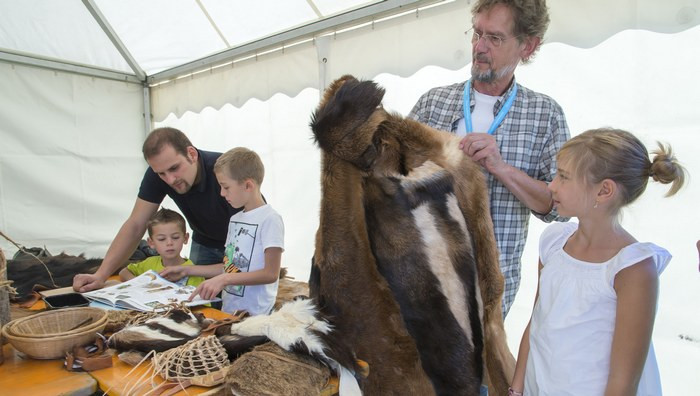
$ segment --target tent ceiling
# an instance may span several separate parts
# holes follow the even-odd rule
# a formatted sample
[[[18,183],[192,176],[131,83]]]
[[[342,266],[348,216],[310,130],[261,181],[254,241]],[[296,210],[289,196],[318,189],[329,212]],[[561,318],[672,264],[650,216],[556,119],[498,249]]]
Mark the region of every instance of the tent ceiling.
[[[412,3],[428,3],[432,1],[362,0],[295,0],[273,1],[243,0],[232,1],[214,0],[90,0],[30,0],[19,2],[12,0],[0,0],[0,49],[5,60],[21,62],[20,58],[33,59],[40,59],[46,67],[46,61],[61,62],[82,67],[113,71],[141,77],[140,70],[149,76],[193,61],[236,48],[252,48],[251,43],[321,21],[348,21],[348,17],[337,19],[342,15],[351,15],[355,18],[406,6]]]
[[[144,95],[153,97],[155,119],[161,119],[170,112],[199,111],[206,106],[218,108],[227,102],[237,106],[251,98],[266,99],[275,93],[295,95],[306,87],[322,88],[327,81],[347,72],[370,78],[382,72],[406,76],[429,64],[455,70],[466,65],[471,59],[462,33],[469,25],[469,9],[475,0],[147,0],[0,0],[0,61],[25,64],[147,85],[157,89],[145,90]],[[641,29],[673,34],[700,24],[700,0],[549,0],[551,23],[545,39],[547,43],[559,42],[579,47],[593,47],[624,29]],[[151,108],[147,96],[144,110],[147,114]]]

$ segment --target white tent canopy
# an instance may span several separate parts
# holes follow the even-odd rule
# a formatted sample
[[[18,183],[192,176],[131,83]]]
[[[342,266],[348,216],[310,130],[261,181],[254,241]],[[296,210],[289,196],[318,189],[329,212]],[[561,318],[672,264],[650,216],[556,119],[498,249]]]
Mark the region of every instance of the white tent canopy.
[[[145,134],[154,127],[169,125],[183,130],[198,148],[223,152],[234,146],[247,146],[259,152],[267,169],[262,193],[284,218],[286,231],[283,265],[301,280],[307,278],[320,201],[318,149],[312,143],[308,122],[324,86],[344,73],[375,80],[386,88],[385,107],[406,115],[419,96],[430,87],[468,79],[471,56],[465,30],[470,27],[470,1],[404,0],[367,1],[299,0],[0,0],[0,230],[24,246],[46,246],[50,251],[101,257],[131,209],[146,165],[140,151]],[[652,149],[656,140],[670,143],[691,173],[691,182],[677,197],[662,199],[664,189],[652,183],[644,197],[626,212],[622,222],[640,240],[655,242],[669,249],[675,258],[662,277],[662,291],[654,338],[667,394],[689,394],[700,387],[699,317],[688,313],[697,312],[700,290],[692,282],[696,279],[700,189],[692,178],[700,172],[698,94],[700,82],[695,76],[700,63],[700,0],[549,0],[551,22],[544,45],[532,63],[518,67],[515,78],[526,86],[554,97],[563,107],[573,135],[606,124],[635,132]],[[536,281],[537,239],[545,224],[533,219],[523,262],[523,283],[507,323],[510,338],[517,339],[531,309]],[[0,237],[0,248],[12,253],[16,248]]]

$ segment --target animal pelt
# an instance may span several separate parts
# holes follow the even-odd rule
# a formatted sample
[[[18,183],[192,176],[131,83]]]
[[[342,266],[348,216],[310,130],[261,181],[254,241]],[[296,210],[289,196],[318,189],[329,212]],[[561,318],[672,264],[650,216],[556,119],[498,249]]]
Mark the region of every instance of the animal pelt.
[[[330,378],[330,369],[312,357],[287,351],[275,343],[269,342],[255,348],[252,352],[245,354],[231,364],[225,379],[225,394],[241,396],[276,395],[296,396],[319,395]]]
[[[255,336],[244,336],[234,335],[229,333],[220,335],[218,331],[216,335],[228,354],[229,360],[233,360],[250,351],[256,346],[261,345],[270,341],[265,335]],[[230,325],[225,329],[230,331]]]
[[[479,393],[485,361],[494,394],[505,394],[514,369],[514,359],[507,347],[501,311],[503,286],[484,176],[481,169],[458,149],[459,138],[384,110],[380,105],[385,91],[369,80],[361,82],[350,76],[343,76],[328,88],[312,118],[311,126],[317,143],[322,150],[322,195],[320,220],[309,286],[311,297],[316,299],[324,314],[331,318],[337,333],[347,338],[358,358],[368,362],[372,370],[362,389],[367,394],[427,394],[474,395]]]
[[[182,345],[198,336],[211,322],[199,313],[190,313],[180,309],[173,309],[163,316],[153,317],[140,324],[130,325],[115,333],[108,340],[108,347],[121,351],[135,350],[145,352],[155,351],[160,352]]]
[[[295,281],[294,278],[287,276],[287,269],[283,267],[280,272],[277,296],[275,302],[273,309],[277,310],[284,304],[293,300],[298,297],[304,297],[308,298],[309,294],[308,286],[308,282]]]
[[[56,288],[72,286],[74,276],[81,273],[93,274],[99,267],[103,258],[94,258],[86,259],[82,253],[76,256],[67,254],[63,252],[58,255],[52,255],[46,248],[32,247],[19,250],[14,254],[13,259],[7,261],[8,270],[7,275],[8,279],[13,281],[12,286],[17,289],[17,294],[12,297],[13,302],[22,303],[31,299],[33,291],[39,291]],[[119,270],[130,263],[139,261],[158,253],[149,247],[146,241],[142,240],[129,259],[116,270]],[[47,271],[47,267],[51,274],[51,277]]]
[[[336,371],[342,377],[346,372],[350,378],[359,369],[356,360],[349,347],[323,316],[318,309],[313,300],[300,298],[285,304],[278,310],[273,312],[269,315],[260,315],[249,317],[240,322],[232,324],[230,330],[231,334],[240,337],[264,336],[287,351],[312,356]],[[220,338],[221,342],[225,345],[226,339]]]
[[[86,259],[82,254],[77,256],[62,253],[54,256],[42,254],[38,258],[28,254],[20,254],[7,262],[7,278],[13,281],[12,286],[17,289],[17,293],[11,301],[20,303],[29,300],[34,290],[43,290],[71,286],[75,275],[81,273],[94,273],[102,262],[101,258]],[[52,273],[50,277],[47,269]]]

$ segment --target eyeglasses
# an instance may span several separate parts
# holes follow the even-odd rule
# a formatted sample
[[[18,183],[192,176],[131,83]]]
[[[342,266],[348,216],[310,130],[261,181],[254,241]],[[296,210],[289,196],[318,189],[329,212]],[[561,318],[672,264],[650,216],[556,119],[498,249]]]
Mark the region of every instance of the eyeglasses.
[[[490,45],[496,48],[501,46],[505,40],[512,38],[516,38],[519,36],[506,37],[502,37],[497,35],[487,34],[478,33],[474,28],[471,28],[465,31],[465,35],[472,34],[471,38],[471,42],[474,43],[478,42],[482,38],[486,40]]]

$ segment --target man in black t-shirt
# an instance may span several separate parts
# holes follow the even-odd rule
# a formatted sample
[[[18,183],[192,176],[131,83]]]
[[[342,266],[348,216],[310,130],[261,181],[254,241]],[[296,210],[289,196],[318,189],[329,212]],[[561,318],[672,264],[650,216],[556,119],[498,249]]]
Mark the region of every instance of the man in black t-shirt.
[[[118,232],[108,250],[99,269],[93,274],[79,274],[74,277],[73,288],[80,293],[103,287],[106,279],[124,264],[135,249],[145,233],[148,219],[159,209],[160,204],[166,195],[170,196],[180,209],[193,231],[190,258],[195,264],[207,264],[220,263],[224,254],[223,250],[230,217],[240,210],[232,208],[220,194],[220,187],[213,173],[213,165],[221,153],[199,150],[194,147],[184,133],[174,128],[157,128],[149,134],[143,146],[143,155],[149,166],[144,175],[133,210]]]

